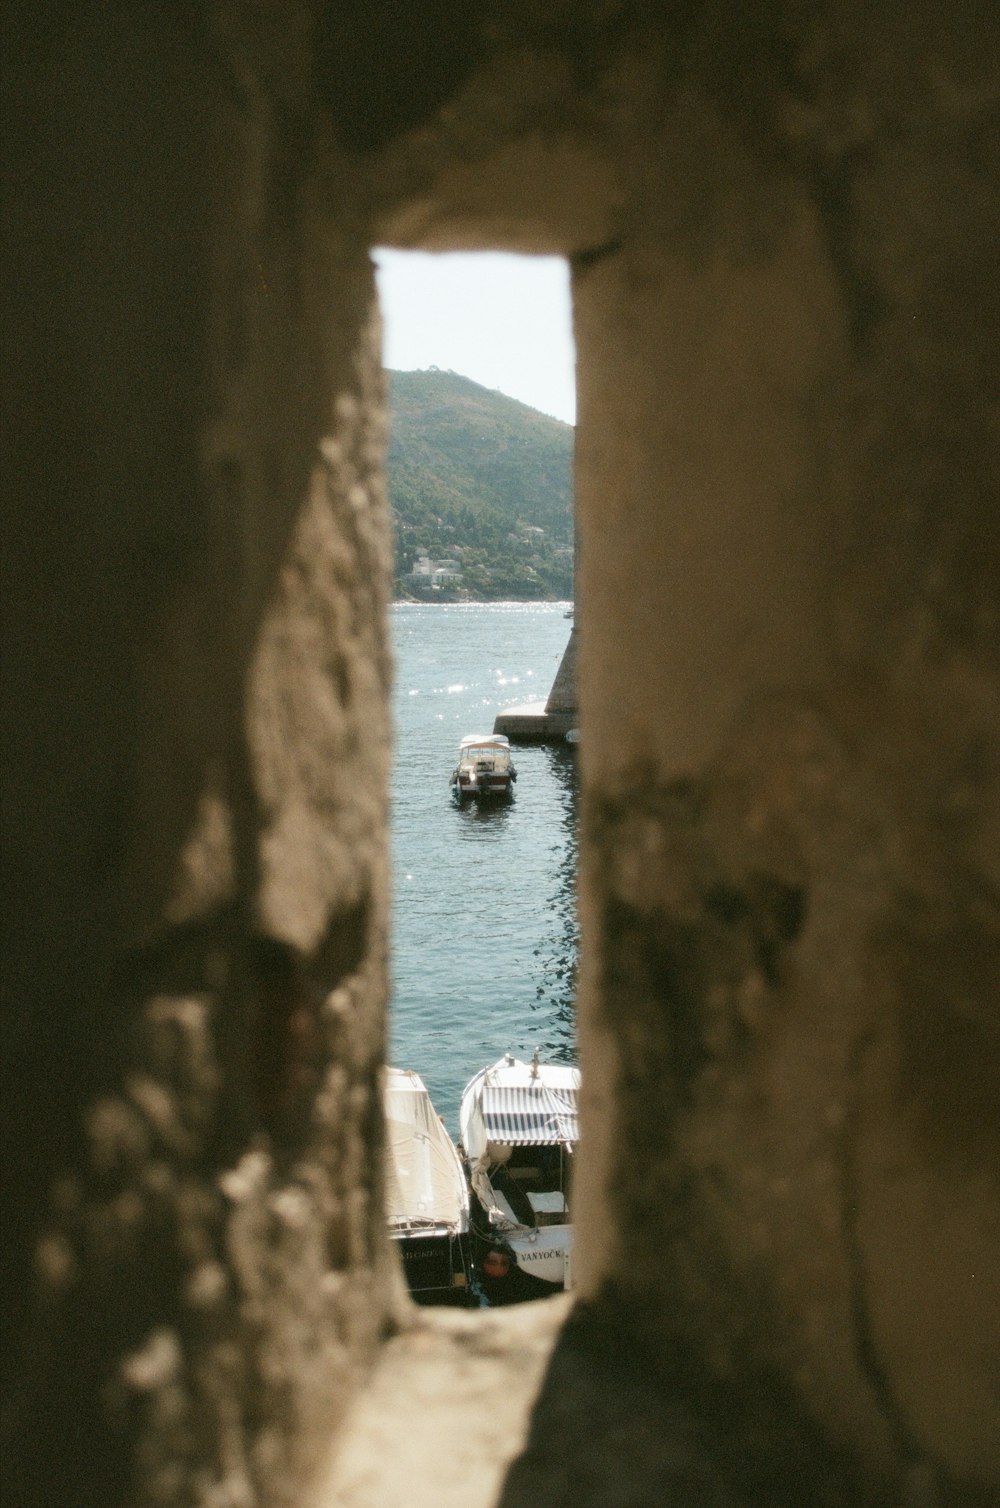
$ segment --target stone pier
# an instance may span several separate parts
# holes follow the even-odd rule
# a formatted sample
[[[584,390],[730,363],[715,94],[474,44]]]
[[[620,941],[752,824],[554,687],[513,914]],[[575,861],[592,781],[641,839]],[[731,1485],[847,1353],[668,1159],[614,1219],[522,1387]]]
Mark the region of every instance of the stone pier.
[[[535,743],[562,742],[569,731],[577,727],[579,719],[576,696],[576,629],[574,625],[547,701],[531,703],[504,709],[495,719],[493,731],[506,736],[516,743]]]

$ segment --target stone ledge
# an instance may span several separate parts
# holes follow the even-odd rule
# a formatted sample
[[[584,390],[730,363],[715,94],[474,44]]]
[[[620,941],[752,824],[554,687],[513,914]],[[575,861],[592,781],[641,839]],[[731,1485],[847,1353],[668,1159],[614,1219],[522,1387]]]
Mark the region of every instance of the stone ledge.
[[[536,702],[506,709],[497,715],[494,722],[493,732],[507,736],[512,742],[563,742],[566,732],[578,725],[579,715],[576,711],[546,712],[546,702]]]
[[[335,1453],[309,1508],[495,1508],[511,1463],[525,1447],[533,1408],[555,1343],[571,1306],[568,1296],[535,1303],[483,1311],[416,1310],[405,1330],[387,1344],[367,1387],[362,1391],[346,1421]]]
[[[779,1377],[757,1367],[717,1376],[680,1336],[668,1346],[651,1344],[645,1315],[612,1296],[590,1305],[564,1297],[503,1310],[456,1314],[423,1310],[388,1347],[350,1415],[311,1508],[654,1508],[885,1508],[985,1508],[985,1500],[938,1488],[928,1463],[907,1463],[896,1481],[873,1478],[822,1431]]]

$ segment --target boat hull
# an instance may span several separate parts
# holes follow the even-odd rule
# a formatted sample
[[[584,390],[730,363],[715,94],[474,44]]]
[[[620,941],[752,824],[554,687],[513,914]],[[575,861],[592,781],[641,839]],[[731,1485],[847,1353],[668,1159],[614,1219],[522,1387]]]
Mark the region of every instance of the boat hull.
[[[398,1252],[410,1295],[417,1303],[432,1305],[446,1304],[467,1305],[472,1302],[470,1282],[470,1262],[466,1239],[459,1234],[393,1237],[393,1244]]]
[[[502,779],[498,778],[485,782],[459,779],[453,788],[458,801],[509,798],[513,792],[513,785],[509,778]]]
[[[543,1232],[512,1232],[492,1229],[481,1206],[474,1201],[473,1218],[472,1266],[473,1282],[491,1307],[553,1295],[572,1286],[572,1226],[553,1227]]]

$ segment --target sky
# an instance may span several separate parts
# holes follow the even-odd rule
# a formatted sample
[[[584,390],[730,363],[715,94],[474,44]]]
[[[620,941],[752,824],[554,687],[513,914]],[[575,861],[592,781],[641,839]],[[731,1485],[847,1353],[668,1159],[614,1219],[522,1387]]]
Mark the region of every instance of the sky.
[[[383,365],[392,370],[418,370],[433,366],[461,374],[569,423],[575,422],[575,379],[568,264],[561,258],[518,256],[502,253],[439,254],[378,249],[374,254],[383,320]]]

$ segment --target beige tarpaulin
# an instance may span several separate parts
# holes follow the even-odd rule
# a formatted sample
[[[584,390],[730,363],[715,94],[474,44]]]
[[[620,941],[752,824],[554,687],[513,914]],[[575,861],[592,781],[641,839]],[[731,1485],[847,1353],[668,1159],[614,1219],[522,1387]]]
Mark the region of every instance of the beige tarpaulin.
[[[386,1161],[387,1213],[390,1229],[401,1235],[408,1228],[443,1226],[458,1230],[466,1229],[468,1214],[468,1196],[459,1157],[418,1075],[408,1070],[386,1069],[383,1093],[386,1121]]]

